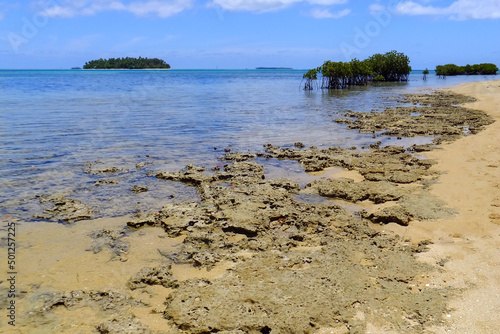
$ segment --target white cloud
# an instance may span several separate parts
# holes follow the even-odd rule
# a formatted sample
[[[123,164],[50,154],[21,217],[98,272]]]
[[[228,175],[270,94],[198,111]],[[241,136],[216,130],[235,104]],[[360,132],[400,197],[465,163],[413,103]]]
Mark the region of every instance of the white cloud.
[[[186,9],[191,7],[191,1],[175,1],[171,2],[163,1],[147,1],[145,2],[133,2],[128,6],[127,10],[134,14],[138,16],[155,15],[165,18],[179,13]]]
[[[137,16],[150,16],[167,17],[175,15],[187,9],[191,8],[195,0],[35,0],[39,7],[44,8],[43,12],[49,17],[61,17],[90,16],[107,11],[122,11],[131,13]],[[346,4],[350,0],[203,0],[211,7],[221,8],[225,10],[233,11],[268,12],[283,9],[299,3],[305,3],[311,5],[328,6]],[[328,11],[324,10],[324,15],[328,15]],[[332,14],[334,17],[337,13],[330,13],[329,18]]]
[[[57,5],[58,6],[54,6],[44,9],[43,13],[47,16],[50,17],[72,17],[77,15],[78,14],[78,10],[74,8],[61,6]]]
[[[68,18],[78,16],[90,16],[107,11],[119,11],[128,12],[138,16],[150,16],[167,17],[175,15],[187,9],[191,8],[195,0],[47,0],[36,0],[37,5],[42,8],[45,15],[49,17],[64,17]],[[209,6],[231,11],[236,11],[265,12],[283,9],[299,3],[322,6],[329,6],[345,4],[350,0],[206,0]],[[314,17],[320,16],[333,18],[347,15],[346,9],[337,13],[333,13],[328,9],[316,9],[311,12]]]
[[[500,19],[500,0],[457,0],[447,7],[442,7],[428,6],[412,1],[405,1],[398,4],[395,8],[395,12],[402,15],[421,15],[444,16],[454,19],[462,20],[473,19]]]
[[[211,6],[216,6],[222,8],[226,10],[235,11],[243,11],[264,12],[282,9],[290,6],[294,4],[304,2],[315,5],[332,5],[345,4],[350,0],[213,0],[208,4]]]
[[[378,13],[382,11],[386,10],[386,7],[378,3],[374,3],[376,4],[371,4],[369,7],[370,13]]]
[[[431,6],[423,6],[420,4],[410,1],[405,2],[401,2],[395,7],[395,11],[399,14],[408,15],[445,15],[449,14],[449,8],[438,8]]]
[[[63,17],[86,16],[91,16],[103,11],[124,11],[129,12],[137,16],[149,16],[168,17],[179,13],[192,6],[192,0],[167,0],[169,1],[154,0],[134,1],[130,2],[113,0],[58,0],[59,4],[47,7],[44,7],[42,2],[40,5],[43,9],[44,14],[49,17]]]
[[[312,4],[321,5],[333,5],[344,4],[348,2],[350,0],[308,0],[307,2]]]
[[[213,0],[210,5],[218,6],[226,10],[235,11],[246,11],[263,12],[282,9],[299,2],[301,2],[304,0]]]
[[[336,19],[343,17],[349,14],[352,11],[349,9],[345,9],[341,11],[332,13],[330,10],[326,9],[314,8],[316,9],[311,10],[309,14],[311,16],[314,18],[321,19],[331,18]]]

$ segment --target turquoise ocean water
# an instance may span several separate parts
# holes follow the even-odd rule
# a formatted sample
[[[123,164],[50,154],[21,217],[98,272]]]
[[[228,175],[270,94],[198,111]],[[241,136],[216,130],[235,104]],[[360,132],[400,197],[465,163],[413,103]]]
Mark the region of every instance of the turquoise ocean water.
[[[464,82],[493,79],[485,76],[439,78],[432,74],[423,82],[421,73],[414,72],[407,83],[385,84],[342,91],[302,91],[300,86],[304,70],[171,70],[167,71],[31,70],[0,70],[0,213],[28,220],[40,209],[37,195],[60,193],[81,200],[94,207],[97,216],[131,214],[137,205],[156,207],[172,193],[178,201],[195,198],[194,191],[188,187],[167,182],[159,182],[150,174],[160,170],[177,170],[190,163],[210,167],[222,163],[218,160],[227,148],[236,151],[262,151],[265,143],[290,147],[298,140],[308,146],[362,146],[380,140],[390,140],[357,133],[331,121],[345,110],[370,111],[397,104],[394,96],[419,89],[449,86]],[[85,164],[93,161],[97,167],[115,166],[129,171],[113,175],[89,175],[84,172]],[[285,174],[302,172],[299,165],[289,162],[267,161],[267,170]],[[150,191],[137,195],[130,192],[131,185],[147,185]],[[94,182],[101,179],[113,179],[120,183],[95,187]],[[411,145],[413,140],[397,142],[392,138],[394,144]],[[145,162],[145,168],[137,169],[135,164]],[[416,138],[418,142],[429,142],[430,138]]]

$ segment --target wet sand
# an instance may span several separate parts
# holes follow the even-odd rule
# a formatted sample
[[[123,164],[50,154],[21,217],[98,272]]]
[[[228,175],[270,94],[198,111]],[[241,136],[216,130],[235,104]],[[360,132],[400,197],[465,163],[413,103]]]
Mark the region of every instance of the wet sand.
[[[18,270],[17,327],[14,331],[2,321],[0,329],[7,333],[201,333],[213,330],[228,333],[279,333],[288,331],[319,333],[494,333],[499,326],[500,300],[500,142],[500,81],[468,84],[453,88],[453,92],[475,97],[480,101],[466,106],[485,111],[497,121],[472,135],[463,137],[422,154],[436,162],[418,161],[395,149],[381,150],[376,148],[367,157],[341,150],[328,153],[311,150],[290,153],[314,170],[324,170],[321,179],[302,190],[294,182],[265,180],[258,164],[236,157],[232,166],[218,173],[218,180],[195,168],[183,173],[163,173],[157,178],[170,178],[193,185],[202,196],[203,204],[188,206],[176,204],[158,212],[144,213],[144,217],[128,217],[77,222],[72,225],[18,222]],[[399,223],[372,224],[350,213],[349,206],[366,208],[366,216],[399,203],[406,209]],[[438,219],[418,219],[407,199],[413,196],[443,199],[445,208]],[[332,204],[314,205],[293,201],[297,192],[305,195],[334,197]],[[346,186],[356,191],[357,197],[336,198],[332,190]],[[256,213],[267,225],[263,227],[247,219]],[[377,172],[377,159],[390,162],[391,166]],[[384,190],[374,189],[372,182],[384,183]],[[269,147],[270,156],[282,154],[278,149]],[[340,155],[345,168],[335,167]],[[305,161],[312,156],[321,157],[315,161]],[[127,223],[138,230],[127,229]]]

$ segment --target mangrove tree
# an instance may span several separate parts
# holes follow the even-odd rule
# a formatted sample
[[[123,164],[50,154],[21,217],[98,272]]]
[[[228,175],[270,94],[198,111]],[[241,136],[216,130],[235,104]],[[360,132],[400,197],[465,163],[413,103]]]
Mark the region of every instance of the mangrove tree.
[[[464,66],[460,66],[453,64],[440,65],[436,66],[436,75],[442,77],[446,76],[463,75],[495,75],[499,69],[495,64],[489,63],[482,63],[480,64],[469,65]]]
[[[306,81],[304,85],[304,90],[311,90],[315,88],[314,80],[316,80],[318,72],[322,74],[321,83],[321,88],[328,89],[343,89],[358,85],[365,85],[371,81],[407,81],[411,70],[409,58],[405,55],[396,51],[392,51],[384,54],[376,54],[366,59],[361,61],[355,58],[348,62],[339,62],[325,61],[323,65],[315,69],[310,70],[302,76]]]

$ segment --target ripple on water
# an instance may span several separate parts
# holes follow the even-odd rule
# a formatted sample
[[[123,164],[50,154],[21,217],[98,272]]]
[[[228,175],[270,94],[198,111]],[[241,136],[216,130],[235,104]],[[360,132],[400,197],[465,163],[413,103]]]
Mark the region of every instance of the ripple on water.
[[[428,138],[395,140],[355,132],[331,121],[346,110],[367,111],[393,106],[398,103],[393,96],[422,87],[456,84],[458,79],[449,78],[445,81],[431,78],[423,84],[420,75],[412,76],[409,83],[356,88],[346,91],[320,91],[305,92],[298,89],[303,74],[302,70],[279,71],[119,71],[2,71],[0,73],[0,177],[3,190],[0,194],[0,213],[5,214],[19,214],[26,219],[33,206],[26,204],[38,195],[60,192],[85,201],[107,215],[115,207],[118,215],[126,213],[138,200],[152,205],[153,197],[158,204],[163,200],[160,192],[184,194],[191,199],[191,194],[180,185],[178,190],[152,185],[145,175],[135,172],[120,177],[118,186],[104,185],[98,190],[93,187],[94,178],[82,173],[85,162],[101,160],[108,165],[132,170],[134,165],[148,159],[155,170],[178,170],[190,163],[210,168],[215,166],[224,149],[230,147],[234,151],[262,152],[264,143],[288,147],[299,141],[306,145],[324,148],[331,146],[367,146],[380,140],[384,145],[392,144],[409,146],[416,141],[421,144],[427,143]],[[302,185],[309,182],[297,165],[281,161],[282,176],[294,179]],[[142,178],[152,189],[138,198],[130,195],[128,190]],[[270,161],[266,169],[270,178],[273,174],[276,162]]]

